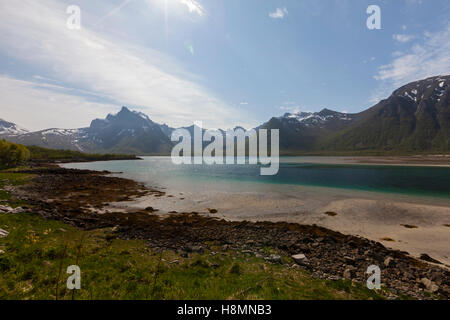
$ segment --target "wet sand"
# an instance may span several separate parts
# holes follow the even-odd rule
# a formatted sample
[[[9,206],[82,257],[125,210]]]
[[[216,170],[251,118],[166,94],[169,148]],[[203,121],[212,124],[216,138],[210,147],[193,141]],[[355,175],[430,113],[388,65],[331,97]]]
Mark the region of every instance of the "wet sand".
[[[276,186],[276,191],[260,190],[253,192],[245,192],[239,188],[235,191],[196,191],[191,193],[181,190],[166,190],[166,195],[162,197],[149,196],[131,201],[113,205],[125,211],[145,208],[149,206],[159,209],[160,214],[171,212],[196,212],[208,214],[208,208],[218,210],[218,213],[210,215],[233,221],[245,220],[252,221],[292,222],[310,225],[314,224],[347,234],[355,235],[382,242],[386,247],[406,251],[416,258],[424,253],[450,266],[450,227],[446,226],[450,224],[450,199],[427,198],[349,190],[314,187],[292,186]]]

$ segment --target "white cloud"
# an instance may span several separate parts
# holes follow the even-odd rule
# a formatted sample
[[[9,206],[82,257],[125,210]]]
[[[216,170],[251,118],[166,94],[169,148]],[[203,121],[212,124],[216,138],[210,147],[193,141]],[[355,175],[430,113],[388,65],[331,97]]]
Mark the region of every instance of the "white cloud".
[[[206,12],[202,5],[197,1],[193,0],[180,0],[181,3],[187,6],[187,7],[191,13],[196,13],[201,16],[205,15]]]
[[[370,59],[366,60],[363,61],[364,64],[367,64],[369,62],[374,62],[376,59],[376,57],[370,57]]]
[[[195,76],[186,73],[178,66],[156,51],[141,47],[132,46],[92,31],[84,26],[81,30],[69,30],[65,27],[67,18],[65,7],[52,0],[42,2],[31,0],[0,2],[0,49],[3,54],[21,62],[23,68],[37,66],[47,72],[41,76],[53,78],[66,86],[88,91],[100,96],[106,96],[118,106],[123,105],[137,106],[156,121],[167,122],[172,126],[189,125],[198,120],[209,126],[222,127],[237,123],[249,125],[240,121],[244,116],[197,83]],[[42,117],[34,117],[30,121],[35,121],[35,126],[53,111],[40,104]],[[73,93],[66,93],[74,95],[73,99],[77,101],[83,99],[81,95]],[[60,108],[72,108],[73,104],[60,104]],[[94,108],[96,105],[84,100],[85,105]],[[64,122],[55,123],[52,126],[65,126]],[[15,92],[10,93],[9,100],[14,98]],[[33,108],[33,103],[28,101],[29,108]],[[27,112],[23,112],[23,117],[28,117]],[[85,118],[91,119],[86,113]]]
[[[290,105],[286,104],[278,107],[280,108],[278,109],[285,111],[283,112],[293,113],[297,113],[301,112],[301,109],[299,105]]]
[[[375,78],[380,84],[373,94],[371,101],[378,102],[380,98],[386,98],[394,90],[399,87],[408,83],[429,77],[439,75],[450,74],[450,23],[448,23],[442,31],[433,33],[426,32],[420,44],[415,44],[408,49],[401,52],[396,51],[393,55],[394,59],[388,64],[380,66]]]
[[[282,8],[278,8],[273,12],[269,13],[269,17],[275,19],[282,19],[288,14],[288,10],[284,7]]]
[[[404,43],[412,41],[415,37],[413,35],[401,34],[393,34],[393,39],[398,42]]]
[[[403,52],[401,51],[397,51],[399,50],[392,52],[392,57],[398,57],[403,55]]]
[[[1,117],[7,120],[17,123],[30,130],[37,130],[54,127],[59,127],[54,124],[60,124],[65,128],[76,128],[88,126],[87,119],[92,119],[103,117],[112,110],[118,109],[117,106],[103,103],[88,101],[82,97],[74,95],[60,87],[49,84],[14,79],[5,75],[0,75],[0,95],[2,98],[2,104],[8,108],[2,108]]]

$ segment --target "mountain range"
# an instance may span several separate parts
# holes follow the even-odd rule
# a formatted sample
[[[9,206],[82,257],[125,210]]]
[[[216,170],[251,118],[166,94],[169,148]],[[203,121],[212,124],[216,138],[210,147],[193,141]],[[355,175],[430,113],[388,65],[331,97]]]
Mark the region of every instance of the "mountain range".
[[[398,152],[403,153],[450,152],[450,76],[436,76],[408,84],[394,91],[391,96],[372,107],[360,113],[350,114],[324,109],[319,112],[307,112],[287,113],[280,117],[274,117],[257,128],[280,129],[280,151],[285,154],[341,152],[349,153],[354,152]],[[168,155],[173,145],[169,137],[175,128],[154,122],[146,115],[124,107],[116,114],[110,114],[104,119],[94,119],[89,127],[77,129],[48,129],[35,132],[31,132],[12,123],[0,119],[0,137],[13,142],[57,149],[67,149],[93,153],[128,153],[142,155]],[[194,131],[192,126],[186,130]]]
[[[0,136],[17,135],[28,133],[29,131],[13,123],[0,119]]]

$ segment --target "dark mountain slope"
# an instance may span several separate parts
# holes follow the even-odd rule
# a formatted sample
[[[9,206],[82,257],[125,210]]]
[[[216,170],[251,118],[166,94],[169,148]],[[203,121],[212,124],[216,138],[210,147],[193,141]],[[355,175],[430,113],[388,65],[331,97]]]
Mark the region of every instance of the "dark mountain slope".
[[[357,115],[357,121],[341,131],[322,140],[319,146],[320,150],[347,151],[393,151],[414,152],[433,151],[446,152],[450,150],[450,76],[440,76],[414,82],[402,87],[394,92],[388,99],[382,101],[375,106]]]
[[[104,151],[113,152],[148,154],[166,154],[170,152],[172,145],[168,136],[163,131],[160,125],[150,120],[147,116],[142,113],[131,111],[124,106],[121,111],[115,115],[109,115],[104,119],[97,119],[92,121],[91,125],[87,130],[87,139],[94,142],[97,149],[99,148]]]
[[[326,109],[315,113],[301,112],[293,114],[287,113],[284,116],[272,119],[261,127],[265,129],[280,129],[280,150],[285,153],[287,152],[308,151],[315,150],[318,142],[322,138],[330,134],[347,127],[357,119],[357,115],[342,113]]]

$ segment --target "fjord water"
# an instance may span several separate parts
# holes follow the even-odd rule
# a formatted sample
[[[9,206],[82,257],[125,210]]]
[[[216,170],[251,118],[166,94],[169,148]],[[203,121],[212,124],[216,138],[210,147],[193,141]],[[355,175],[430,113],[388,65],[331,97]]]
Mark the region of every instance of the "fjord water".
[[[294,158],[284,157],[280,158],[280,168],[278,174],[274,176],[260,176],[260,165],[174,165],[169,157],[143,157],[143,160],[136,161],[132,160],[66,164],[65,167],[96,170],[107,170],[113,172],[121,172],[121,176],[145,183],[150,186],[170,189],[180,191],[186,190],[213,191],[219,190],[242,191],[253,191],[276,190],[278,185],[293,185],[323,187],[388,193],[430,197],[436,197],[450,199],[450,167],[400,166],[348,164],[330,164],[322,157],[320,161],[312,161],[311,157],[298,157]],[[334,163],[332,158],[329,162]]]

